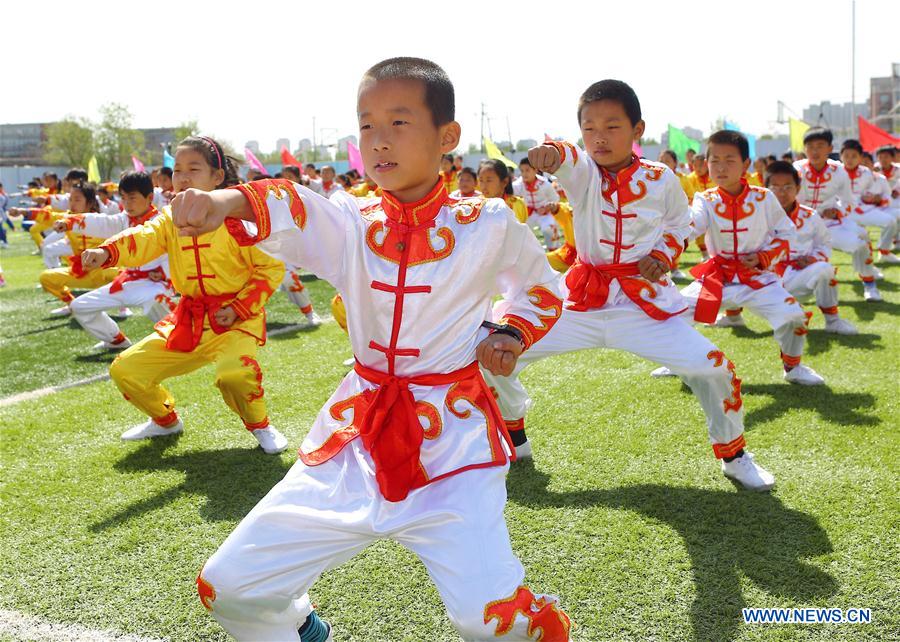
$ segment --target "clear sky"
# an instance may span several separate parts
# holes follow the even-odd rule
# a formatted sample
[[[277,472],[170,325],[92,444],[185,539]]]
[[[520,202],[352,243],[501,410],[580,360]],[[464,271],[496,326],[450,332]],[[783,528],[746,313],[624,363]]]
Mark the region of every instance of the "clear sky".
[[[669,0],[557,2],[384,0],[369,3],[280,1],[235,3],[222,0],[49,2],[6,2],[0,7],[2,56],[8,73],[0,99],[0,122],[54,121],[68,114],[95,118],[99,104],[113,100],[129,106],[139,127],[173,126],[188,119],[198,119],[201,129],[241,148],[246,140],[257,139],[263,152],[273,150],[277,138],[312,138],[314,116],[319,140],[356,132],[355,97],[359,77],[372,63],[398,54],[425,57],[442,64],[454,81],[464,144],[479,140],[481,102],[485,103],[494,139],[507,140],[507,121],[513,140],[551,135],[578,138],[575,111],[578,96],[591,82],[612,76],[633,85],[642,103],[648,136],[658,138],[669,122],[708,131],[713,121],[724,116],[753,134],[787,131],[775,124],[778,99],[797,112],[820,100],[849,101],[851,94],[850,0]],[[891,62],[900,61],[900,1],[857,0],[857,103],[869,99],[869,77],[889,75]],[[97,84],[84,81],[94,74]]]

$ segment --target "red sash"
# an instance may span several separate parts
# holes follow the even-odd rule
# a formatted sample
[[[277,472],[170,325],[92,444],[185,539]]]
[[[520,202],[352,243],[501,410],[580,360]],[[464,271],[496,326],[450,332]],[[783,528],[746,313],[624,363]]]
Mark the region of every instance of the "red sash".
[[[217,334],[221,334],[229,329],[218,324],[214,319],[215,312],[221,308],[223,303],[234,298],[235,294],[209,295],[201,297],[193,297],[182,295],[174,311],[165,317],[160,323],[170,323],[174,325],[166,341],[166,349],[187,352],[191,352],[199,345],[203,332],[204,318],[208,318],[212,330]]]
[[[606,304],[609,294],[609,287],[612,280],[617,280],[624,294],[650,317],[659,320],[666,320],[680,313],[669,313],[659,308],[642,298],[642,292],[647,291],[651,297],[655,297],[656,293],[651,283],[645,279],[621,278],[626,277],[641,276],[637,263],[630,263],[599,265],[593,265],[577,260],[566,275],[566,284],[569,290],[568,302],[572,302],[567,307],[572,310],[579,311],[601,308]]]
[[[150,275],[158,274],[165,279],[165,271],[158,266],[150,270],[128,269],[119,273],[111,283],[109,293],[117,293],[123,289],[123,285],[127,282],[151,278]]]
[[[472,379],[483,391],[488,404],[487,430],[498,428],[506,441],[511,444],[502,416],[480,372],[477,362],[450,373],[417,375],[407,378],[393,376],[364,366],[357,361],[354,368],[358,375],[379,388],[363,392],[362,417],[354,420],[365,448],[371,455],[375,465],[377,483],[384,498],[391,502],[403,501],[411,490],[424,484],[419,455],[424,436],[417,412],[415,398],[409,389],[410,385],[434,386],[445,385]]]
[[[70,271],[73,276],[80,279],[87,275],[87,273],[84,269],[82,263],[81,254],[67,256],[66,259],[70,264]]]
[[[753,279],[763,273],[757,268],[748,268],[737,259],[726,259],[719,256],[715,256],[695,266],[690,269],[691,274],[703,284],[698,300],[694,317],[696,321],[704,323],[715,323],[722,301],[724,284],[730,283],[736,275],[740,283],[757,291],[768,284],[760,284]]]

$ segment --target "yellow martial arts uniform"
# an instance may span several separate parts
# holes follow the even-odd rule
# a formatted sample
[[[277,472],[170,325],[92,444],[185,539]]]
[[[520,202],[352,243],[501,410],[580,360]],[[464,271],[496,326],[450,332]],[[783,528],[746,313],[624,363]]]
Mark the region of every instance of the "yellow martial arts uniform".
[[[565,238],[565,243],[560,247],[555,250],[546,253],[548,261],[553,269],[559,272],[566,272],[574,263],[576,258],[575,241],[572,206],[566,201],[561,201],[557,211],[553,216],[562,231]]]
[[[89,290],[97,288],[111,282],[117,275],[119,270],[114,267],[86,272],[82,271],[80,260],[81,254],[84,250],[96,248],[102,244],[105,239],[87,236],[70,230],[65,233],[74,254],[64,259],[70,266],[44,270],[40,275],[39,280],[44,290],[67,304],[74,299],[71,289],[82,289]],[[58,220],[66,219],[75,221],[79,215],[70,215],[60,212],[49,212],[45,218],[50,220],[48,227]]]
[[[268,424],[261,369],[255,358],[258,346],[265,344],[265,303],[284,278],[285,266],[254,247],[240,247],[224,226],[195,238],[178,236],[168,208],[152,220],[118,234],[101,246],[111,254],[104,266],[138,267],[168,252],[171,282],[181,298],[175,311],[155,325],[157,331],[123,352],[110,367],[111,378],[128,401],[164,427],[177,421],[174,398],[160,383],[167,378],[190,372],[210,363],[216,363],[216,383],[227,405],[238,414],[249,430],[266,428]],[[237,320],[229,327],[222,327],[215,320],[215,312],[230,305],[237,314]]]
[[[448,194],[458,189],[459,184],[458,179],[458,172],[454,169],[447,173],[442,170],[439,173],[442,180],[444,181]]]

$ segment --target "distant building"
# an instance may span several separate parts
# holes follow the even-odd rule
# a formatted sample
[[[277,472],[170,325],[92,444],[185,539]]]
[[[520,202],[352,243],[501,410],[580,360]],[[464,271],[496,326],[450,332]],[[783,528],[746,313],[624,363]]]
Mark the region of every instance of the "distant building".
[[[856,103],[855,107],[850,101],[842,104],[833,104],[829,101],[822,101],[821,103],[808,106],[803,112],[803,120],[810,125],[826,127],[832,130],[836,136],[856,136],[857,127],[856,116],[869,117],[870,110],[868,103]]]
[[[526,151],[533,147],[537,146],[538,142],[534,139],[522,139],[516,142],[516,151]]]
[[[900,133],[900,92],[900,63],[892,63],[892,75],[887,77],[870,78],[870,99],[869,106],[871,115],[869,119],[877,126],[889,132]]]
[[[291,150],[290,141],[288,138],[279,138],[276,142],[276,147],[275,151],[279,152],[283,149]]]
[[[313,147],[312,143],[310,139],[304,138],[299,141],[297,147],[298,151],[303,152],[311,151]]]
[[[245,142],[245,148],[249,149],[254,155],[258,155],[260,153],[259,146],[259,142],[255,140],[250,140]]]
[[[50,123],[27,123],[23,124],[0,124],[0,165],[43,165],[43,156],[44,146],[47,140],[47,128]]]
[[[338,152],[346,153],[348,150],[348,143],[352,143],[353,145],[358,147],[358,143],[356,135],[349,135],[342,138],[338,139],[337,144]]]

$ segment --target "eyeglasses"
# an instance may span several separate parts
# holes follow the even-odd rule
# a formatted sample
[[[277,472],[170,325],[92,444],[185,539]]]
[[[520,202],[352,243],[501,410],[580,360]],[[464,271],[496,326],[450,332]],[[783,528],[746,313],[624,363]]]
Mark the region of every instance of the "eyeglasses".
[[[775,192],[779,191],[782,192],[786,192],[792,190],[796,190],[797,186],[793,184],[788,184],[784,185],[779,186],[773,185],[768,186],[768,190]]]

